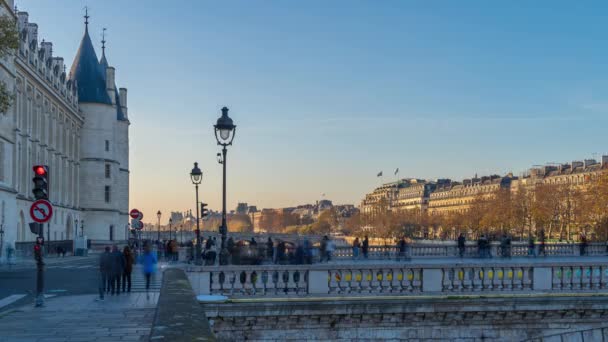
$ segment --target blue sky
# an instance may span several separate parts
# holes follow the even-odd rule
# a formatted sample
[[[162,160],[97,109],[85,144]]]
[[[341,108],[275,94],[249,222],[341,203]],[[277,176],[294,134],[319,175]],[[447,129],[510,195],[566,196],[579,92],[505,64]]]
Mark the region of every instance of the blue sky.
[[[477,174],[520,172],[534,164],[597,157],[608,150],[605,129],[608,119],[608,34],[605,23],[608,7],[606,1],[512,1],[508,2],[468,1],[120,1],[17,0],[18,9],[30,12],[30,21],[39,23],[39,36],[54,42],[54,54],[64,56],[70,65],[83,33],[83,6],[90,6],[90,36],[99,42],[102,27],[107,27],[107,58],[116,69],[117,85],[128,88],[131,125],[131,205],[149,213],[193,208],[193,188],[187,176],[194,160],[200,163],[205,174],[201,190],[203,200],[218,210],[221,203],[221,167],[215,160],[217,148],[211,127],[224,105],[239,128],[228,156],[228,204],[233,209],[238,200],[263,207],[281,207],[313,202],[323,195],[337,203],[358,203],[364,194],[380,183],[375,174],[383,169],[386,181],[393,180],[392,171],[398,167],[402,177],[459,179]]]

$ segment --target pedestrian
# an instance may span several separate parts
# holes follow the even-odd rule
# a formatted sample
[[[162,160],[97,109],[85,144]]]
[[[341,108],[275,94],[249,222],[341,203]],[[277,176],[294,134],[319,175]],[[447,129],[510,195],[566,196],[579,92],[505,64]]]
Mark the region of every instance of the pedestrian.
[[[366,234],[362,244],[362,250],[363,256],[366,260],[368,258],[369,246],[369,240],[367,235]]]
[[[402,236],[397,245],[398,250],[398,254],[397,261],[399,261],[403,259],[405,259],[406,247],[406,242],[404,237]]]
[[[359,252],[360,244],[358,236],[353,242],[352,248],[353,254],[353,259],[356,260],[359,258]]]
[[[335,249],[335,244],[333,240],[329,238],[328,239],[326,246],[326,258],[327,262],[330,262],[333,255],[333,253]]]
[[[460,233],[457,239],[457,242],[459,253],[460,258],[464,258],[463,257],[465,253],[465,247],[466,241],[465,237],[463,233]]]
[[[528,256],[532,256],[536,257],[535,242],[534,236],[530,235],[528,241]]]
[[[505,258],[508,256],[507,243],[507,236],[508,235],[504,234],[503,235],[500,242],[501,251],[501,255],[504,259]]]
[[[211,266],[215,264],[215,262],[217,255],[217,247],[215,243],[212,243],[206,255],[206,265],[210,265]]]
[[[319,251],[320,249],[320,262],[323,262],[324,258],[325,260],[327,245],[328,237],[326,234],[321,241]]]
[[[109,281],[108,280],[110,275],[111,265],[111,260],[110,247],[106,246],[104,252],[100,255],[99,262],[99,295],[98,301],[103,301],[105,292],[108,290]]]
[[[546,256],[545,247],[545,234],[544,229],[541,229],[539,237],[539,249],[538,254],[540,257],[541,253],[543,256]]]
[[[272,263],[274,255],[274,251],[273,240],[270,238],[272,237],[268,237],[266,248],[267,257]]]
[[[486,237],[482,234],[479,238],[477,242],[478,252],[478,256],[479,258],[483,258],[484,256],[484,237]]]
[[[123,250],[123,254],[125,262],[125,266],[122,275],[122,292],[131,292],[131,275],[134,261],[134,257],[133,253],[129,247],[125,246]]]
[[[308,239],[309,238],[305,238],[304,241],[303,245],[304,253],[304,260],[306,264],[312,264],[312,245]]]
[[[111,268],[111,295],[118,294],[120,293],[120,289],[121,277],[124,271],[125,266],[125,262],[124,257],[121,251],[119,251],[117,245],[113,245],[111,255],[112,259]]]
[[[284,262],[285,256],[286,244],[284,241],[280,241],[277,245],[277,250],[275,260],[275,264]]]
[[[250,241],[250,245],[255,246],[257,246],[257,242],[253,236]]]
[[[147,299],[149,299],[149,291],[151,279],[156,270],[157,259],[155,255],[151,251],[150,247],[147,243],[144,247],[144,254],[142,255],[141,262],[143,266],[143,270],[145,278],[146,284],[146,291]]]
[[[507,256],[510,260],[511,257],[512,249],[512,241],[511,236],[507,235]]]
[[[581,233],[580,240],[580,255],[582,256],[586,255],[587,241],[586,235],[583,233]]]
[[[232,264],[236,263],[235,262],[235,243],[233,238],[231,237],[227,240],[226,245],[226,247],[228,251],[229,255],[228,261]]]

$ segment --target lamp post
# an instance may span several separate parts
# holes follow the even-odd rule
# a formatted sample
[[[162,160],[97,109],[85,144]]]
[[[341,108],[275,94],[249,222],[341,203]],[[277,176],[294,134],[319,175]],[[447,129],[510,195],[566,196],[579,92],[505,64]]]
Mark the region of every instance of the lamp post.
[[[75,238],[76,237],[78,236],[77,230],[78,232],[78,219],[74,219],[74,228],[73,232]]]
[[[4,231],[4,227],[3,223],[0,223],[0,260],[2,256],[3,242]],[[7,264],[8,262],[8,255],[7,257]]]
[[[184,243],[183,242],[183,224],[180,224],[180,244]]]
[[[229,253],[226,248],[227,225],[226,222],[226,164],[227,146],[231,145],[235,135],[236,126],[233,124],[233,120],[228,115],[228,108],[226,107],[221,108],[222,116],[217,121],[216,125],[214,125],[216,139],[218,145],[222,146],[222,154],[218,154],[218,161],[223,167],[223,186],[222,191],[223,195],[222,210],[222,222],[220,227],[221,241],[221,248],[219,262],[223,265],[227,264]]]
[[[84,237],[84,228],[83,223],[84,225],[84,221],[82,218],[80,222],[81,228],[80,226],[81,230],[81,237]]]
[[[190,175],[192,183],[195,185],[196,201],[195,208],[196,206],[196,227],[197,225],[196,234],[196,256],[195,258],[196,264],[200,265],[201,263],[200,256],[201,258],[201,242],[200,235],[199,202],[199,197],[198,186],[201,182],[203,177],[203,173],[199,168],[197,162],[195,162],[194,167],[191,171]]]
[[[172,218],[170,218],[169,221],[169,240],[171,240],[172,236]]]
[[[160,219],[162,214],[161,213],[159,209],[157,212],[158,223],[157,227],[158,229],[157,234],[158,232],[157,239],[157,243],[160,243]]]

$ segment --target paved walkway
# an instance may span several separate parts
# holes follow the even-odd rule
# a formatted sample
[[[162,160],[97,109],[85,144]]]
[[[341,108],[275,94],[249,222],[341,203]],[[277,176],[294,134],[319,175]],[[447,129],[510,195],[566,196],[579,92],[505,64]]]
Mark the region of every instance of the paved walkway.
[[[97,302],[95,295],[61,296],[47,299],[45,308],[36,308],[30,304],[0,315],[0,342],[40,342],[79,341],[84,342],[93,341],[97,342],[132,341],[147,341],[150,333],[158,300],[158,292],[152,292],[148,300],[145,293],[122,294],[118,296],[107,296],[105,301]]]

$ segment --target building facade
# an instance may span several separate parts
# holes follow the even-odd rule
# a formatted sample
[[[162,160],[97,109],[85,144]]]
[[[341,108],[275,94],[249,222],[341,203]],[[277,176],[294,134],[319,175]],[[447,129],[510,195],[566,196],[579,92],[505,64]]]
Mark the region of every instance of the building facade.
[[[458,182],[447,179],[438,179],[434,181],[428,181],[417,179],[403,179],[397,182],[384,184],[365,196],[361,204],[361,212],[365,214],[372,214],[383,211],[416,210],[433,215],[441,215],[453,213],[465,213],[476,200],[487,200],[493,197],[499,189],[504,189],[514,193],[522,186],[530,190],[539,184],[558,185],[562,184],[573,185],[583,189],[601,173],[608,171],[608,156],[603,156],[600,161],[589,159],[563,164],[531,168],[522,177],[516,177],[510,174],[503,176],[495,175],[479,177],[475,177]]]
[[[0,61],[0,78],[15,94],[13,104],[7,112],[0,114],[0,205],[3,235],[2,250],[17,243],[32,241],[36,238],[29,228],[29,209],[34,199],[32,193],[33,166],[41,164],[49,167],[49,198],[55,210],[49,225],[45,225],[45,238],[52,240],[72,240],[79,235],[94,240],[123,240],[127,237],[129,176],[127,96],[126,89],[117,89],[114,83],[114,68],[108,65],[104,46],[101,59],[98,59],[88,33],[88,22],[85,22],[85,31],[69,74],[63,58],[54,54],[52,43],[39,38],[38,25],[30,22],[28,12],[13,11],[13,1],[0,0],[1,14],[13,17],[16,21],[19,33],[19,46],[15,54]]]

